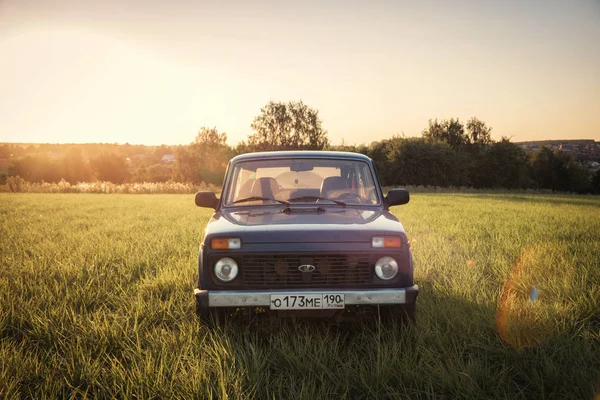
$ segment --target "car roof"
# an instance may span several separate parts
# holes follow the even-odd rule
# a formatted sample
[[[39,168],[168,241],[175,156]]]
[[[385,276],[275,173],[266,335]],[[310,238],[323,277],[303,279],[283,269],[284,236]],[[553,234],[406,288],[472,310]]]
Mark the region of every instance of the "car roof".
[[[276,151],[260,152],[240,154],[234,157],[231,162],[245,161],[265,159],[292,158],[318,158],[325,159],[330,158],[354,160],[371,161],[369,157],[363,154],[351,152],[333,151],[310,151]]]

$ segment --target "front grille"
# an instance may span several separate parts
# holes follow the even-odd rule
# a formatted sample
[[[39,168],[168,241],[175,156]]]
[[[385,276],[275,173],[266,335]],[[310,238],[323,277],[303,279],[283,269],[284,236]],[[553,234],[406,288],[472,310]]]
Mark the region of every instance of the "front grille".
[[[287,255],[248,255],[242,256],[240,266],[242,279],[245,286],[251,286],[277,288],[307,287],[344,287],[371,283],[372,269],[370,262],[370,257],[366,255]],[[316,268],[311,272],[301,272],[298,267],[302,265],[311,265]]]

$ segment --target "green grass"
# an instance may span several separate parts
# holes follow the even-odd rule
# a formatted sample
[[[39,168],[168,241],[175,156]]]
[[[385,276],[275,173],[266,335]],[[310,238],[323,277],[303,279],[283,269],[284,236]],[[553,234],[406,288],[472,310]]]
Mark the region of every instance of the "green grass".
[[[558,398],[593,399],[600,388],[600,198],[544,195],[416,194],[409,205],[395,208],[412,241],[416,281],[420,286],[417,325],[406,329],[390,324],[306,322],[262,322],[246,325],[242,320],[211,331],[195,318],[192,292],[196,276],[197,249],[210,212],[196,208],[190,195],[0,194],[0,398],[112,397],[125,398],[306,398],[337,397],[360,398]],[[533,288],[540,293],[534,302],[529,299]]]

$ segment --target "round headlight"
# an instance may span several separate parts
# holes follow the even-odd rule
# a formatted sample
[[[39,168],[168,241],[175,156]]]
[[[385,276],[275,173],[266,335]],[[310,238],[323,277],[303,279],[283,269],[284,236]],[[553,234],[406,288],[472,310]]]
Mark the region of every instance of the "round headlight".
[[[395,259],[391,257],[387,256],[381,258],[376,262],[375,267],[375,272],[378,277],[383,280],[388,280],[393,279],[396,275],[398,271],[398,265]]]
[[[220,280],[224,282],[229,282],[236,278],[238,271],[238,266],[236,262],[232,259],[228,257],[220,258],[215,265],[214,270],[216,277]]]

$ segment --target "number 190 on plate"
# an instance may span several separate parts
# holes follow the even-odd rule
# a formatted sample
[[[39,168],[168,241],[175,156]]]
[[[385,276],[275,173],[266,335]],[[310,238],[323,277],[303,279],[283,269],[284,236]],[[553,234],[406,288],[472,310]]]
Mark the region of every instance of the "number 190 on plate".
[[[270,300],[270,309],[275,310],[295,310],[318,309],[343,309],[345,306],[345,301],[344,294],[328,293],[320,293],[316,294],[272,294]]]

